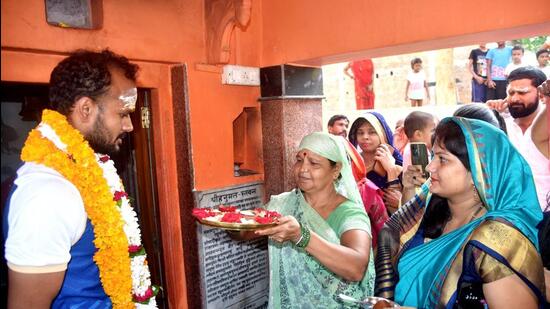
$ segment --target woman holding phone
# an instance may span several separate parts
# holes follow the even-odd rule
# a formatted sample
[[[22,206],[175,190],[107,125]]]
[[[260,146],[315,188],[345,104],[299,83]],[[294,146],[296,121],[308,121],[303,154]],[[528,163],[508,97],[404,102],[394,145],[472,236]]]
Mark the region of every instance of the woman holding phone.
[[[471,119],[476,119],[484,121],[502,130],[506,135],[506,126],[502,118],[499,113],[483,104],[470,104],[459,107],[453,114],[453,116]],[[427,178],[419,166],[410,166],[403,172],[402,181],[403,188],[402,195],[403,201],[407,201],[414,197],[416,193],[416,189],[423,185],[426,182]]]
[[[436,129],[434,147],[435,156],[427,168],[431,178],[421,187],[421,192],[402,207],[391,217],[382,230],[377,251],[376,265],[377,277],[375,295],[394,299],[398,304],[420,308],[487,308],[544,308],[542,261],[537,251],[537,224],[542,217],[530,168],[502,131],[486,122],[458,117],[450,117],[443,120]],[[502,164],[504,157],[507,164]]]
[[[366,112],[364,116],[356,119],[353,123],[350,130],[349,137],[350,142],[361,150],[361,156],[365,163],[366,169],[366,178],[370,180],[384,192],[383,198],[386,206],[391,213],[399,207],[401,197],[399,175],[402,170],[402,155],[393,147],[393,135],[390,128],[381,114],[374,112]]]

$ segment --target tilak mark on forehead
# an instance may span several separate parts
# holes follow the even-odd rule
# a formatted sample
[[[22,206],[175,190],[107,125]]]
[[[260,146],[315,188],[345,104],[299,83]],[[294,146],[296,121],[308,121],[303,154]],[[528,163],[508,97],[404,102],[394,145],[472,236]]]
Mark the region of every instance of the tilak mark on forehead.
[[[508,86],[508,92],[512,92],[525,93],[529,92],[529,87],[518,87]]]
[[[137,100],[137,88],[134,87],[124,92],[118,97],[123,103],[124,104],[123,108],[128,109],[132,111],[134,111]]]

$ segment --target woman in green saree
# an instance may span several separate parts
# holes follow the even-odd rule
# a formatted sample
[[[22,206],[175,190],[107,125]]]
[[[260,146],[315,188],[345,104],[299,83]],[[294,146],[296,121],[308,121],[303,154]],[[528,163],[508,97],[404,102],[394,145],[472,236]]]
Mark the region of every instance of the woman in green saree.
[[[376,266],[377,273],[376,295],[394,299],[398,304],[420,308],[488,308],[544,308],[544,283],[541,258],[537,251],[537,223],[542,219],[531,171],[527,163],[511,144],[504,133],[486,122],[456,117],[443,119],[436,129],[434,148],[435,157],[426,169],[432,176],[422,187],[422,191],[393,215],[382,230],[379,239]]]
[[[338,294],[344,294],[360,300],[373,295],[374,281],[374,267],[372,255],[369,217],[365,212],[347,157],[343,138],[323,133],[313,133],[303,138],[300,144],[293,169],[293,173],[297,186],[294,190],[272,197],[266,208],[283,214],[277,226],[257,231],[256,235],[269,235],[270,283],[269,308],[341,308],[350,306],[340,300]]]

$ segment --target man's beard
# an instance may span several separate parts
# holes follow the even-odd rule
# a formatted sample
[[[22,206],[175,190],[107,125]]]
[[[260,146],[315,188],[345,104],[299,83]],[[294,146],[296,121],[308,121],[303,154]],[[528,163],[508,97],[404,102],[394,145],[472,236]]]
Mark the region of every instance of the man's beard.
[[[96,153],[107,154],[111,155],[119,152],[120,148],[115,142],[109,141],[109,133],[107,129],[103,123],[103,118],[101,113],[96,120],[92,132],[85,137],[91,147]],[[124,138],[125,134],[121,134],[117,139],[120,138],[120,139]]]
[[[538,97],[533,103],[528,105],[527,107],[522,104],[512,104],[508,107],[510,114],[514,119],[521,118],[528,116],[535,112],[537,109],[539,104]]]

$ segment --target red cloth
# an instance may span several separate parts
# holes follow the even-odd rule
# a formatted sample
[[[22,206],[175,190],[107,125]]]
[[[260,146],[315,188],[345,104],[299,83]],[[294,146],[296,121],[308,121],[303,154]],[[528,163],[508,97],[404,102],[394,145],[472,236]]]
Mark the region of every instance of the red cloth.
[[[358,182],[365,178],[366,172],[366,167],[364,163],[363,159],[357,150],[350,142],[346,140],[347,143],[345,143],[347,153],[349,156],[351,160],[350,164],[351,164],[353,174],[356,182]]]
[[[382,193],[380,189],[372,182],[365,177],[358,185],[360,193],[364,206],[369,218],[371,224],[372,240],[372,244],[373,250],[377,245],[377,239],[378,235],[384,224],[389,218],[385,205],[382,198]]]
[[[377,244],[377,240],[378,234],[389,217],[384,203],[382,197],[382,192],[373,182],[366,178],[366,168],[363,159],[355,147],[348,141],[346,144],[346,150],[351,160],[352,171],[355,179],[358,184],[358,188],[362,199],[363,204],[368,215],[371,224],[372,242],[372,247],[375,248]]]
[[[354,61],[350,63],[351,70],[352,70],[355,82],[355,87],[356,105],[357,109],[374,109],[374,100],[375,96],[373,91],[368,91],[367,86],[373,83],[372,77],[374,68],[373,63],[371,59],[366,59],[359,61]]]

